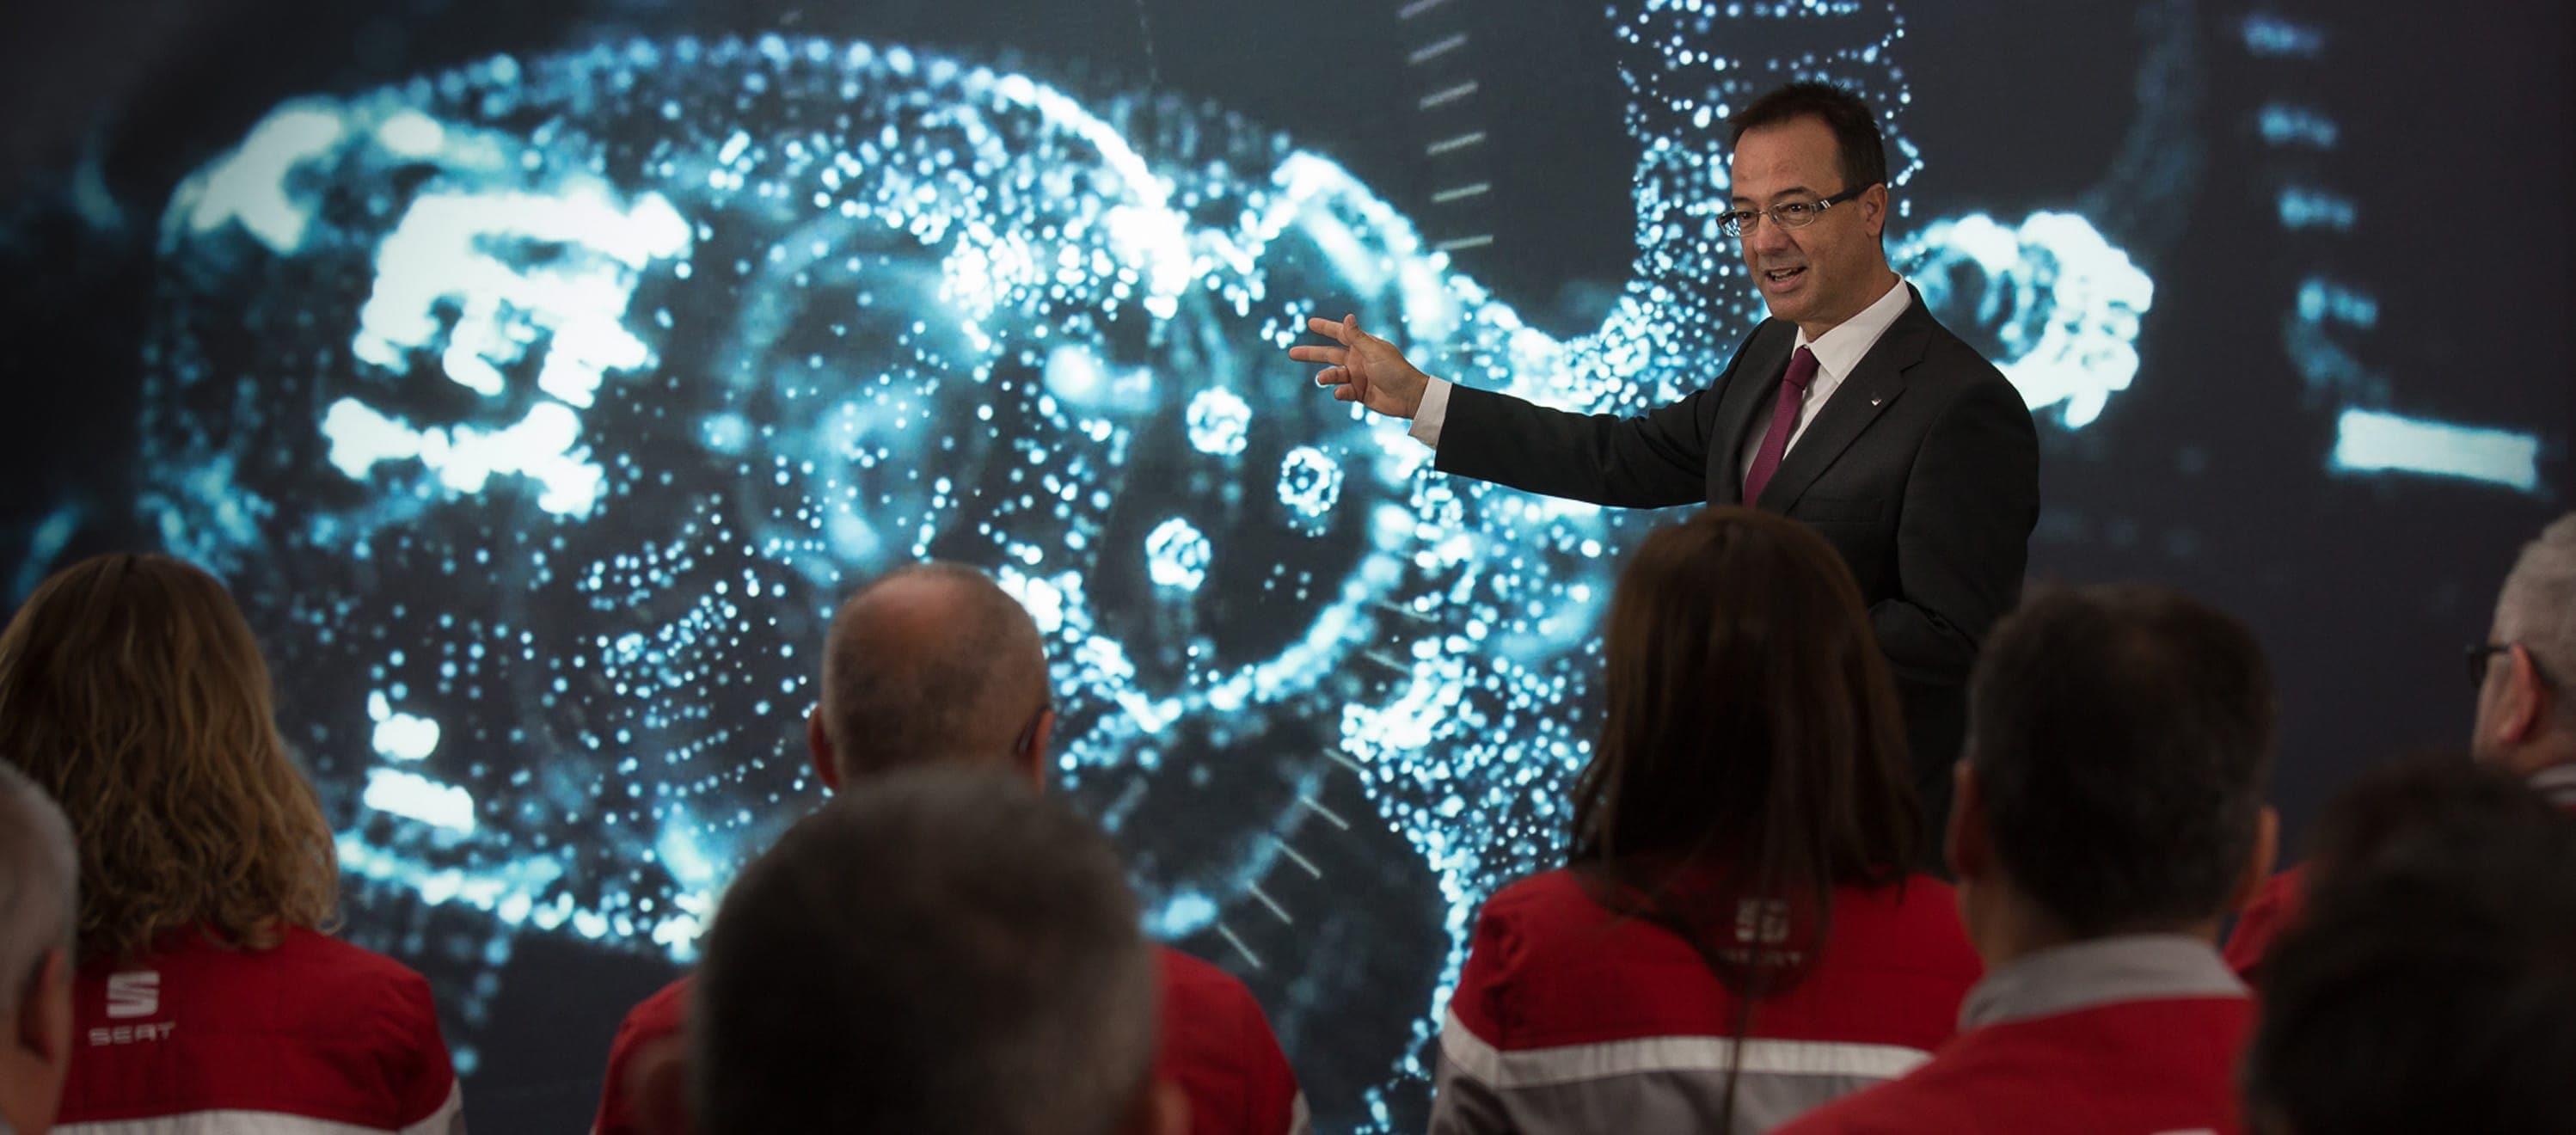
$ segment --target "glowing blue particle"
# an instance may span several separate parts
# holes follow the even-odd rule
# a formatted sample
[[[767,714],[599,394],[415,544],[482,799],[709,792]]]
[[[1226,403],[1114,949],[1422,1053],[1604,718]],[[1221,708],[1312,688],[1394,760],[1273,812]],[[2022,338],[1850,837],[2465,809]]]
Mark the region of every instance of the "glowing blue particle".
[[[2277,147],[2300,146],[2321,150],[2332,150],[2339,140],[2339,127],[2334,121],[2311,109],[2276,103],[2264,106],[2257,114],[2258,131],[2267,144]]]
[[[2250,55],[2271,57],[2315,58],[2323,53],[2324,33],[2315,27],[2268,15],[2254,15],[2246,18],[2241,25],[2241,36]]]
[[[1209,388],[1194,396],[1187,409],[1185,419],[1191,444],[1200,452],[1220,456],[1230,456],[1242,453],[1246,446],[1252,409],[1240,396],[1221,388]]]
[[[463,788],[436,782],[415,774],[382,768],[369,769],[368,783],[362,794],[362,804],[375,810],[412,819],[460,834],[472,834],[476,828],[475,803],[470,793]]]
[[[2321,228],[2339,232],[2351,230],[2357,218],[2357,206],[2349,199],[2320,190],[2293,187],[2283,190],[2278,199],[2278,218],[2284,228],[2294,230]]]
[[[1338,502],[1342,484],[1342,473],[1339,465],[1319,450],[1309,446],[1298,446],[1283,457],[1278,483],[1279,498],[1289,511],[1291,524],[1309,536],[1319,534],[1328,526],[1330,512]]]
[[[298,102],[279,107],[254,127],[239,148],[187,180],[174,194],[170,216],[185,216],[189,229],[202,235],[234,220],[277,255],[292,254],[300,249],[318,203],[313,197],[289,193],[288,179],[296,169],[335,150],[347,133],[347,122],[330,104]]]
[[[2347,409],[2338,420],[2338,440],[2328,467],[2337,472],[2403,472],[2476,481],[2532,493],[2539,491],[2539,439],[2531,433],[2456,425],[2361,409]]]
[[[1194,890],[1176,893],[1158,909],[1148,912],[1144,920],[1147,933],[1156,939],[1169,940],[1186,936],[1214,922],[1218,912],[1216,904],[1207,896]]]
[[[369,696],[370,714],[376,722],[371,737],[372,747],[381,755],[391,760],[416,761],[425,759],[437,748],[442,731],[436,721],[409,714],[392,712],[382,693]]]
[[[748,422],[741,414],[729,411],[708,415],[701,424],[701,438],[710,450],[729,455],[741,455],[751,439],[751,429]]]
[[[1202,583],[1213,556],[1212,546],[1206,537],[1186,519],[1173,517],[1156,527],[1147,537],[1145,547],[1149,568],[1149,578],[1157,585],[1187,592],[1195,591]]]
[[[2296,309],[2301,319],[2314,323],[2331,319],[2365,331],[2376,325],[2378,304],[2371,296],[2312,277],[2302,282],[2296,301]]]

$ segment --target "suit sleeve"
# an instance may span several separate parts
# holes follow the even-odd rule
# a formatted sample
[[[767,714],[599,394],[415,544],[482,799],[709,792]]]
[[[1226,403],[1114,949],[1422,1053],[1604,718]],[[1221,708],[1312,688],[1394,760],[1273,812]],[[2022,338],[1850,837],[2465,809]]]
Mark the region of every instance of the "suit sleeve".
[[[1872,606],[1874,630],[1899,681],[1919,686],[1955,688],[1964,685],[1978,648],[1991,627],[2017,603],[2027,560],[2028,540],[2038,516],[2038,461],[2036,431],[2026,403],[2008,382],[1973,383],[1942,410],[1918,451],[1903,496],[1896,543],[1897,595]]]
[[[1531,492],[1615,507],[1655,508],[1705,503],[1718,400],[1735,376],[1754,337],[1750,335],[1719,379],[1673,403],[1630,418],[1607,414],[1588,415],[1539,406],[1508,395],[1458,386],[1451,391],[1434,466],[1440,470]]]

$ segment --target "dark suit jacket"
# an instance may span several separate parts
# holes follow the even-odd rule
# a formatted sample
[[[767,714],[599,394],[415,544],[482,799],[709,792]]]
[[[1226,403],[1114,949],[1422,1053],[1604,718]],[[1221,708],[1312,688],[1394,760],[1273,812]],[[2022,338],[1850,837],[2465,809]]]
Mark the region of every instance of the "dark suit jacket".
[[[1935,835],[1947,809],[1950,775],[1965,730],[1965,682],[1984,635],[2018,600],[2038,504],[2036,432],[2022,396],[1997,369],[1933,318],[1918,294],[1809,422],[1754,506],[1806,522],[1837,548],[1855,576],[1904,701],[1918,790]],[[1438,469],[1525,490],[1624,508],[1740,504],[1745,450],[1765,427],[1797,335],[1794,324],[1772,318],[1757,326],[1717,381],[1679,401],[1635,418],[1575,414],[1461,386],[1453,389],[1435,462]]]

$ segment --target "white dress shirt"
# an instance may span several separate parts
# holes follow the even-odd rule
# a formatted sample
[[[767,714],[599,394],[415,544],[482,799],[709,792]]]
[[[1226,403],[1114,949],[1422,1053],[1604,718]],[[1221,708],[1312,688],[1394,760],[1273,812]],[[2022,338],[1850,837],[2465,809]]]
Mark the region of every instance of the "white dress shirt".
[[[1802,397],[1800,412],[1788,444],[1792,449],[1833,393],[1899,316],[1911,305],[1911,295],[1901,276],[1887,292],[1860,312],[1811,341],[1801,328],[1793,345],[1814,351],[1819,370]],[[1431,378],[1408,431],[1409,435],[1437,449],[1453,384],[1443,379]],[[1759,445],[1750,442],[1744,446],[1739,474],[1749,473]],[[1756,415],[1754,441],[1768,428],[1770,414]]]

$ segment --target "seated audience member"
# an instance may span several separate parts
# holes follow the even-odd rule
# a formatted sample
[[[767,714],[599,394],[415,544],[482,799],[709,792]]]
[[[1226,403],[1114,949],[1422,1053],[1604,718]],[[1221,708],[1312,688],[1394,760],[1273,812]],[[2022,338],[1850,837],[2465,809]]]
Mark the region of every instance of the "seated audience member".
[[[1022,606],[978,570],[932,562],[898,569],[855,592],[837,613],[825,647],[820,701],[807,723],[808,748],[819,780],[836,792],[907,765],[946,764],[1001,769],[1041,789],[1048,779],[1047,745],[1054,719],[1041,634]],[[1306,1128],[1305,1100],[1258,1003],[1244,986],[1220,968],[1169,948],[1156,950],[1164,1008],[1157,1072],[1182,1087],[1189,1099],[1192,1135],[1277,1135]],[[682,1057],[679,1035],[687,1017],[692,981],[684,977],[638,1005],[623,1022],[612,1045],[595,1133],[625,1135],[640,1130],[633,1106],[655,1067]]]
[[[105,1130],[461,1132],[461,1099],[425,980],[396,962],[321,934],[336,912],[337,872],[332,833],[276,730],[268,673],[248,626],[220,584],[202,571],[167,557],[118,554],[83,560],[43,582],[0,635],[0,751],[55,797],[75,831],[81,865],[73,1056],[57,1123]]]
[[[1093,824],[1002,773],[936,766],[888,774],[800,822],[731,884],[706,938],[689,1041],[696,1130],[706,1135],[771,1135],[783,1132],[900,1132],[923,1135],[1179,1135],[1187,1106],[1176,1088],[1154,1075],[1158,971],[1115,851]]]
[[[2576,678],[2576,513],[2557,519],[2523,550],[2500,590],[2488,640],[2469,647],[2468,675],[2476,694],[2471,751],[2478,761],[2518,778],[2562,809],[2576,812],[2576,688],[2566,684]],[[2227,943],[2227,960],[2248,981],[2256,980],[2270,945],[2299,915],[2305,865],[2274,875],[2247,905]]]
[[[2247,1054],[2244,1077],[2248,1123],[2267,1135],[2391,1135],[2443,1131],[2538,1135],[2576,1130],[2565,1096],[2576,1079],[2576,873],[2576,820],[2552,808],[2512,775],[2462,762],[2396,770],[2371,777],[2345,796],[2324,818],[2307,911],[2266,962],[2259,1026]]]
[[[2063,591],[2033,599],[1997,629],[1971,681],[1969,738],[1947,840],[1964,922],[1988,970],[1961,1010],[1961,1034],[1905,1078],[1823,1108],[1784,1129],[1793,1132],[1995,1132],[2109,1135],[2238,1130],[2233,1068],[2252,1021],[2252,1003],[2215,948],[2219,922],[2269,866],[2276,824],[2261,795],[2274,748],[2275,706],[2268,670],[2255,640],[2237,621],[2180,594],[2145,587]]]
[[[8,1031],[0,1040],[0,1132],[44,1135],[52,1126],[71,1053],[77,850],[66,820],[44,791],[9,764],[0,761],[0,1027]]]
[[[1852,576],[1828,544],[1799,523],[1743,508],[1718,508],[1651,534],[1622,573],[1606,624],[1606,716],[1597,746],[1574,791],[1568,865],[1509,885],[1484,904],[1442,1032],[1433,1132],[1759,1131],[1835,1098],[1904,1073],[1954,1032],[1959,1001],[1980,973],[1947,884],[1906,870],[1920,844],[1897,697]]]

